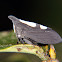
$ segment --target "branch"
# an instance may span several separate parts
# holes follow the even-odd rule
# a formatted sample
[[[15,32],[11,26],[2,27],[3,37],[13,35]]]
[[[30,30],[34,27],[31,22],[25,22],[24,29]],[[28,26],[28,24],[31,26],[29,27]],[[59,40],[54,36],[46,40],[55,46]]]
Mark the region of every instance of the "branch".
[[[8,48],[2,49],[0,50],[0,52],[20,52],[20,53],[29,53],[29,54],[33,54],[37,56],[41,59],[42,62],[60,62],[57,60],[55,55],[56,53],[52,53],[52,52],[54,52],[55,49],[52,49],[52,47],[55,47],[52,44],[50,48],[50,51],[49,51],[51,57],[49,57],[49,55],[47,55],[45,52],[47,52],[47,48],[46,51],[44,51],[44,49],[43,48],[35,45],[30,45],[30,44],[19,44],[19,45],[13,45],[14,46],[8,47]],[[52,53],[52,54],[51,54]],[[53,54],[53,55],[52,55]]]
[[[33,45],[25,44],[21,44],[17,45],[14,45],[10,47],[3,49],[0,50],[0,52],[15,52],[26,53],[33,54],[37,56],[42,60],[47,60],[49,57],[44,54],[44,51],[41,47]]]

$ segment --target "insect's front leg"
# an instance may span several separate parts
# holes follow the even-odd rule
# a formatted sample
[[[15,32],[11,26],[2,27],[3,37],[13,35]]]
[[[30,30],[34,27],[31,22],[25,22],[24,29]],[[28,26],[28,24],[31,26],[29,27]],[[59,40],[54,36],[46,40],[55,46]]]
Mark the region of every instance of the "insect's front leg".
[[[26,42],[22,39],[24,38],[18,38],[17,44],[19,44],[20,41],[22,45],[23,44]]]

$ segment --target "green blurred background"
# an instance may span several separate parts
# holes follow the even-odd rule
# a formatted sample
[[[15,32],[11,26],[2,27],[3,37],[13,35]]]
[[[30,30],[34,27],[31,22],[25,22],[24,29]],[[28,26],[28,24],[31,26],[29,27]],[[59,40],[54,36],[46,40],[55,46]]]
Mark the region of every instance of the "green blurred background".
[[[17,38],[13,37],[16,35],[12,33],[14,32],[10,32],[11,29],[12,31],[12,22],[8,19],[8,15],[13,15],[21,19],[30,21],[42,24],[43,25],[45,25],[49,27],[58,32],[61,37],[62,37],[62,1],[60,0],[22,0],[18,1],[14,0],[16,1],[11,0],[11,1],[6,0],[4,1],[0,1],[0,32],[1,30],[0,35],[0,48],[4,48],[8,46],[10,46],[14,44],[16,44]],[[57,54],[57,58],[61,61],[59,62],[62,62],[62,43],[58,43],[60,44],[56,44],[55,46]],[[6,34],[2,34],[3,32],[1,31],[5,31],[4,33]],[[9,32],[6,32],[7,31],[9,30]],[[31,56],[30,58],[32,58],[34,60]],[[36,58],[35,60],[37,61]],[[33,60],[32,62],[34,62]],[[29,58],[28,59],[29,61]]]

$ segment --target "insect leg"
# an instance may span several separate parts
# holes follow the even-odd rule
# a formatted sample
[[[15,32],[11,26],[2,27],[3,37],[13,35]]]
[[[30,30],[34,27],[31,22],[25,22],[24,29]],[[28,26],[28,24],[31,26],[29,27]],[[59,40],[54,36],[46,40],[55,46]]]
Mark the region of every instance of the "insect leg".
[[[32,42],[26,39],[23,40],[28,44],[34,44]]]
[[[22,45],[23,44],[26,42],[22,39],[24,38],[18,38],[17,45],[20,41]]]
[[[27,37],[24,37],[25,42],[29,44],[37,45],[36,41],[33,40]]]

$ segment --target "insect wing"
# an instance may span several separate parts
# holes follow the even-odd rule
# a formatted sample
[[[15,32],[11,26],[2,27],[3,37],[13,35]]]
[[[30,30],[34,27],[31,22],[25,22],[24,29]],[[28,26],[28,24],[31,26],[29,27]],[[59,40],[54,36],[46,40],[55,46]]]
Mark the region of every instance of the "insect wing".
[[[26,37],[30,38],[30,39],[34,40],[39,43],[48,44],[52,44],[59,43],[61,39],[61,38],[58,33],[57,33],[51,29],[47,29],[45,30],[36,30],[32,31],[34,30],[28,31],[27,32]]]

